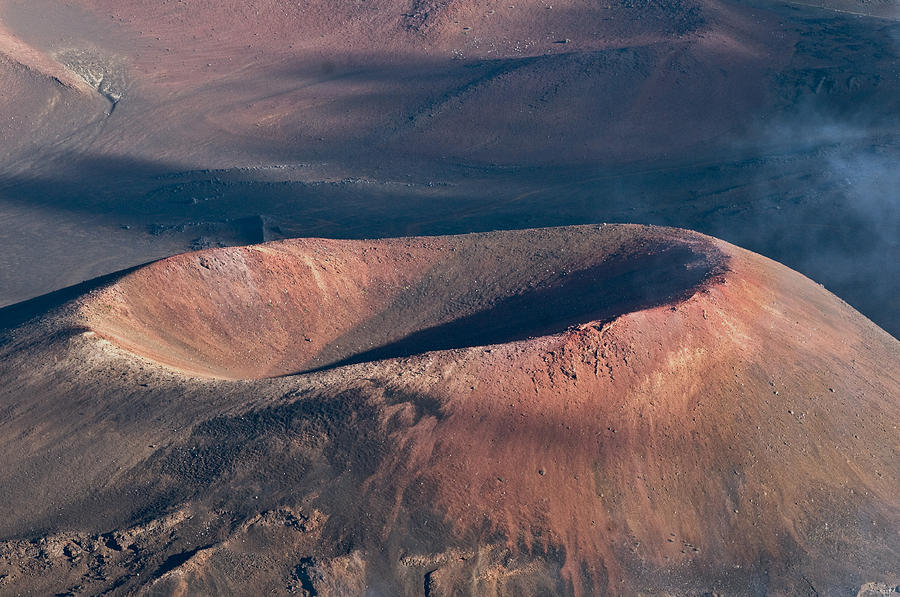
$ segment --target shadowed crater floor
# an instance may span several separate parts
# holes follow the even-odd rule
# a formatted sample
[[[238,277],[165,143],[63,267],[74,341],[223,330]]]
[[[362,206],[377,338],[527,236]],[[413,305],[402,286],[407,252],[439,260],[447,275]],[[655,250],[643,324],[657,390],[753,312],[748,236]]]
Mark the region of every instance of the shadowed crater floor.
[[[709,276],[711,264],[687,248],[677,247],[655,254],[612,259],[591,268],[570,273],[564,272],[541,285],[510,296],[500,297],[484,309],[448,322],[423,329],[398,340],[319,367],[323,369],[357,363],[408,356],[424,352],[504,343],[561,332],[576,324],[595,321],[607,321],[625,313],[682,299]]]

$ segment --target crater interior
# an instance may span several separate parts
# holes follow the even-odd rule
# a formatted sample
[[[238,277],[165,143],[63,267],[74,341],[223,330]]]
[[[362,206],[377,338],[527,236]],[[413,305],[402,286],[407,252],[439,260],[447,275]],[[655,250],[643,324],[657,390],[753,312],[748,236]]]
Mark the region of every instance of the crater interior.
[[[721,267],[721,255],[706,237],[647,227],[605,226],[492,233],[438,238],[411,238],[372,241],[305,239],[184,254],[136,270],[91,297],[86,307],[91,329],[122,348],[194,375],[234,379],[273,377],[442,350],[504,343],[561,332],[576,324],[610,320],[628,312],[678,301],[690,295]]]

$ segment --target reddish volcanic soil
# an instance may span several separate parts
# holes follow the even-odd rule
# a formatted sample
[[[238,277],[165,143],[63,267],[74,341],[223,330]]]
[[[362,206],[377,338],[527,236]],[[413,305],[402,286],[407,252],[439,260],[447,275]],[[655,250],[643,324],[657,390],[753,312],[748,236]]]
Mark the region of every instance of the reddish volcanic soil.
[[[900,590],[900,273],[898,13],[898,0],[515,0],[165,0],[0,0],[0,585],[1,595],[636,595],[884,595]]]
[[[400,595],[679,594],[885,594],[898,585],[900,343],[825,289],[771,260],[704,235],[667,228],[608,225],[370,241],[304,239],[181,254],[85,287],[0,312],[8,326],[0,340],[0,502],[7,506],[0,528],[0,593],[19,593]]]

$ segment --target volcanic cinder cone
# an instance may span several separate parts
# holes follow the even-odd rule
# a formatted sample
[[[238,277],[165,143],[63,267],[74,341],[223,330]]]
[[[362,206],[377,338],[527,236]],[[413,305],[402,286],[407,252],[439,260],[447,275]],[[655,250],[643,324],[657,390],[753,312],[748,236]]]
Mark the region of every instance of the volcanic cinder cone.
[[[297,240],[179,255],[123,274],[75,297],[60,295],[1,311],[9,325],[0,343],[0,504],[0,592],[48,593],[256,594],[292,592],[311,595],[590,594],[850,594],[891,590],[898,579],[900,343],[823,288],[775,262],[703,235],[672,229],[611,225],[374,241]]]

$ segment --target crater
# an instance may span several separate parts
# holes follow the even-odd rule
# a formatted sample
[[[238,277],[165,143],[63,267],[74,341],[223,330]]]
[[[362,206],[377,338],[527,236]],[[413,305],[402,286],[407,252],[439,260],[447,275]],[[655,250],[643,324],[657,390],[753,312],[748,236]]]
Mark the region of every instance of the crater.
[[[436,351],[505,343],[563,332],[576,324],[611,321],[624,313],[682,301],[724,269],[725,258],[709,237],[678,230],[635,226],[602,226],[370,241],[306,239],[210,250],[176,256],[135,270],[87,299],[82,307],[92,329],[100,336],[129,351],[193,375],[232,379],[282,376]]]

